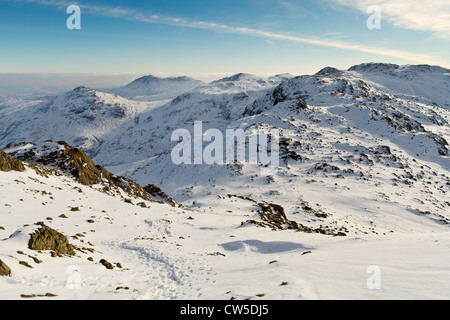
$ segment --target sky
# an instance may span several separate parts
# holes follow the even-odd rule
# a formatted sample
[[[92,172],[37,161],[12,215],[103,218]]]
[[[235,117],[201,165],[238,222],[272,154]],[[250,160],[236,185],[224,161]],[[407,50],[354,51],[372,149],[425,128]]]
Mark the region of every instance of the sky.
[[[147,74],[159,76],[186,75],[203,80],[211,80],[241,72],[263,75],[289,73],[294,75],[312,74],[327,66],[343,69],[365,62],[386,62],[400,64],[429,64],[450,67],[450,1],[436,0],[421,1],[415,0],[189,0],[154,0],[144,1],[104,0],[82,1],[48,0],[0,0],[0,86],[4,85],[13,73],[16,79],[29,76],[41,79],[61,79],[61,75],[76,77],[89,75],[101,79],[127,81],[131,78]],[[80,29],[69,29],[66,22],[74,13],[66,10],[71,4],[80,7]],[[380,29],[368,28],[368,22],[376,23],[374,11],[366,11],[374,4],[380,11]]]

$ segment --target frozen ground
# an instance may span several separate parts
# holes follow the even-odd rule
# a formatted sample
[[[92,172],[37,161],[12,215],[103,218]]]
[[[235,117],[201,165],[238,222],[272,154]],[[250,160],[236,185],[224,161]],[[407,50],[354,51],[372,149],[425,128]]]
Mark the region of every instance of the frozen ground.
[[[243,223],[251,213],[250,206],[242,199],[224,198],[228,211],[174,208],[167,205],[147,202],[149,208],[142,208],[105,194],[93,188],[80,185],[67,176],[43,178],[30,169],[23,173],[0,173],[0,210],[2,217],[0,235],[0,257],[12,270],[11,277],[0,277],[1,299],[20,299],[21,295],[55,293],[54,299],[232,299],[383,299],[448,299],[450,295],[450,241],[446,227],[420,232],[382,235],[364,234],[337,237],[284,230],[276,231]],[[49,252],[38,253],[27,248],[27,226],[39,221],[43,221],[49,226],[68,236],[71,243],[84,250],[78,251],[75,257],[51,257]],[[370,289],[373,282],[371,266],[379,266],[381,289]],[[122,268],[107,269],[98,262],[102,259],[121,264]],[[28,255],[36,257],[43,262],[38,264]],[[33,269],[18,263],[25,260]],[[79,207],[80,211],[72,212],[71,207]],[[34,299],[50,299],[48,296]]]

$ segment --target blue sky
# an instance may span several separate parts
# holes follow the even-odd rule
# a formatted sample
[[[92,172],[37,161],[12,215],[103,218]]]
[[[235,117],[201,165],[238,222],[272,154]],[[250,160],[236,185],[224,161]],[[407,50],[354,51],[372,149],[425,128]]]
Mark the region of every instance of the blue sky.
[[[200,78],[218,78],[225,74],[244,72],[256,74],[274,74],[278,73],[311,74],[326,66],[345,68],[364,62],[388,62],[400,64],[438,64],[450,68],[450,5],[442,1],[432,0],[425,2],[414,0],[326,0],[308,1],[296,0],[159,0],[141,1],[105,0],[83,1],[45,0],[0,0],[0,73],[48,73],[147,74],[167,75],[184,74]],[[66,7],[75,4],[81,7],[81,30],[68,30]],[[373,3],[381,8],[381,30],[369,30],[365,24],[370,15],[366,10]]]

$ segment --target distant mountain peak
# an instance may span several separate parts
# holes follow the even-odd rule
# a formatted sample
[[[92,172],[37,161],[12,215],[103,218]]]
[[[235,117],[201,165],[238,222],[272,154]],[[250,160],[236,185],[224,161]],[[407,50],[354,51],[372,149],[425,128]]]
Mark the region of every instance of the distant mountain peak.
[[[164,77],[160,77],[153,75],[145,75],[147,76],[143,76],[131,82],[131,83],[135,82],[154,81],[162,81],[167,80],[171,81],[176,80],[197,81],[200,81],[186,76],[180,76]]]
[[[216,81],[214,82],[228,82],[246,80],[251,80],[258,79],[260,78],[256,76],[251,74],[245,73],[237,73],[239,74],[231,75],[233,76],[223,78]]]
[[[338,76],[343,74],[343,71],[333,67],[326,67],[320,70],[320,71],[315,74],[317,75],[334,75]]]
[[[79,86],[75,88],[71,91],[69,92],[82,93],[94,93],[95,91],[95,90],[85,86]]]
[[[143,76],[131,82],[131,83],[140,82],[146,82],[161,79],[157,77],[152,75],[145,75],[147,76]]]
[[[166,94],[177,95],[192,90],[204,84],[204,82],[185,76],[162,78],[152,75],[149,75],[138,78],[127,85],[119,88],[113,89],[112,92],[120,96],[130,99],[137,97],[162,95]]]
[[[355,65],[348,69],[348,71],[367,72],[379,72],[383,73],[394,72],[424,73],[450,73],[450,69],[443,68],[443,67],[425,64],[413,65],[400,65],[388,63],[362,63],[364,64]]]
[[[270,77],[268,78],[293,78],[294,76],[292,74],[288,73],[279,73],[281,74],[277,74]]]
[[[352,66],[352,67],[347,70],[350,71],[369,71],[367,72],[382,71],[380,72],[387,71],[397,70],[401,67],[400,66],[396,64],[386,63],[363,63],[361,64]]]

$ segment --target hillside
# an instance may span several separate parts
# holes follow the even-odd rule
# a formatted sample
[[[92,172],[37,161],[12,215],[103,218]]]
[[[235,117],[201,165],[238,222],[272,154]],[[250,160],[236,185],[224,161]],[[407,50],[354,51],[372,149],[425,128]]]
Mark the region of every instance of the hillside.
[[[58,96],[21,101],[8,98],[0,109],[0,145],[6,153],[0,153],[0,216],[0,259],[12,269],[11,276],[0,277],[1,285],[8,288],[7,298],[16,298],[22,293],[52,292],[63,298],[112,297],[127,299],[232,299],[334,299],[445,298],[450,296],[449,260],[450,188],[450,109],[450,70],[434,66],[402,66],[391,64],[367,63],[343,71],[328,66],[313,75],[261,77],[242,73],[181,92],[153,96],[152,101],[136,101],[82,87]],[[54,260],[50,254],[31,251],[16,231],[34,232],[39,228],[38,221],[66,235],[77,247],[94,248],[95,257],[86,263],[88,253]],[[224,158],[228,133],[244,131],[245,160],[234,158],[210,164],[204,161],[222,148]],[[180,142],[171,136],[181,130],[190,136],[190,156],[194,159],[200,154],[201,163],[175,164],[172,151]],[[82,269],[82,290],[67,291],[64,284],[66,268],[74,263]],[[276,166],[265,165],[250,158],[250,150],[280,152]],[[368,268],[374,265],[382,270],[382,289],[371,290],[367,288]],[[253,138],[271,130],[280,134],[268,143]],[[98,262],[102,259],[123,265],[110,271]],[[34,268],[18,265],[22,257]],[[45,262],[35,266],[30,255]],[[127,186],[138,192],[126,193]],[[72,213],[72,207],[78,207],[81,211]]]
[[[79,184],[73,177],[53,168],[40,165],[31,165],[24,162],[25,171],[0,172],[0,205],[2,218],[0,228],[0,282],[2,299],[161,299],[249,299],[253,300],[276,299],[413,299],[434,298],[439,299],[448,295],[448,231],[411,233],[400,235],[363,235],[356,237],[336,237],[294,230],[276,231],[246,223],[248,213],[259,208],[267,213],[268,205],[252,203],[247,199],[230,195],[220,200],[228,208],[227,212],[211,209],[204,212],[144,200],[145,206],[140,206],[103,192],[94,186]],[[370,266],[381,268],[381,288],[373,291]]]

